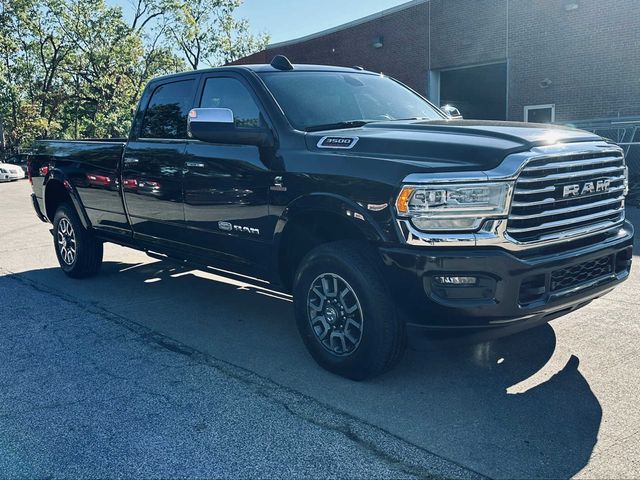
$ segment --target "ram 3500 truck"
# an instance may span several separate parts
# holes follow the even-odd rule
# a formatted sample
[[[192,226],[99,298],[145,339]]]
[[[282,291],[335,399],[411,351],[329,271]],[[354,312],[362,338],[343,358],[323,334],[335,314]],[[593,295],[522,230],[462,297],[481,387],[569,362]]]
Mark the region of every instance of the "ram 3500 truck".
[[[33,204],[40,220],[52,222],[55,249],[62,269],[70,277],[86,277],[99,271],[105,241],[203,266],[222,268],[268,281],[293,294],[296,323],[307,348],[318,363],[332,372],[358,380],[384,372],[399,358],[409,329],[439,330],[524,329],[574,311],[606,293],[628,277],[632,258],[633,227],[625,220],[624,204],[628,176],[621,148],[591,133],[557,126],[452,119],[421,96],[391,78],[361,69],[292,64],[278,56],[271,65],[232,66],[172,75],[152,80],[144,91],[127,140],[41,141],[29,164],[29,173],[33,186]]]

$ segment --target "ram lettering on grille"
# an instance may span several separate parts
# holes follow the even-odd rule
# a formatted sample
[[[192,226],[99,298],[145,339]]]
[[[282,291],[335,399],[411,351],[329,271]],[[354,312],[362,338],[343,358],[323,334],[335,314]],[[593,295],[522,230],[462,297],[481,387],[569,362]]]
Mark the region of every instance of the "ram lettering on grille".
[[[547,157],[534,159],[527,164],[516,181],[512,205],[507,227],[507,234],[516,241],[525,243],[570,236],[586,230],[594,231],[611,227],[622,222],[624,217],[624,156],[617,150],[601,152]]]

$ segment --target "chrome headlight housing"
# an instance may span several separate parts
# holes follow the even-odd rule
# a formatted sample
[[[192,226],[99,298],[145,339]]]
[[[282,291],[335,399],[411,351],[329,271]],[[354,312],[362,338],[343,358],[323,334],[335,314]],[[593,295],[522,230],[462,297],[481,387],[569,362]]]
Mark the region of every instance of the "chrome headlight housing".
[[[474,183],[452,183],[428,185],[405,185],[396,199],[396,212],[401,217],[409,218],[414,227],[422,231],[467,231],[477,231],[485,220],[491,218],[505,218],[508,214],[510,193],[512,189],[512,183],[504,182],[478,182]]]

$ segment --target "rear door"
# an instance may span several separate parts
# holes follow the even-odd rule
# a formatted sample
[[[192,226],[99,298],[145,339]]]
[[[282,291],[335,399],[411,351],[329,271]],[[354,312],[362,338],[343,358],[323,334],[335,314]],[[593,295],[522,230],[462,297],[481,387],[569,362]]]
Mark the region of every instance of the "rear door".
[[[187,139],[187,115],[193,104],[198,75],[156,83],[150,87],[152,91],[142,119],[134,128],[123,158],[122,188],[127,209],[135,236],[152,241],[188,243],[184,228],[183,187],[183,172]]]

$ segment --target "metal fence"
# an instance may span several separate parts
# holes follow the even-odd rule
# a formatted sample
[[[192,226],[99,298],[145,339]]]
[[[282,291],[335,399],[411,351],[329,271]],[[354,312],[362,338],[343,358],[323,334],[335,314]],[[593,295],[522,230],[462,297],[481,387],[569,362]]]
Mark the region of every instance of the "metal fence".
[[[590,120],[571,123],[571,126],[596,133],[598,135],[610,139],[618,144],[625,150],[627,162],[631,175],[640,176],[640,118],[637,117],[633,118],[625,118]]]
[[[640,117],[628,118],[602,119],[576,122],[571,123],[570,126],[593,132],[600,136],[610,139],[619,145],[624,149],[626,157],[626,162],[629,168],[630,193],[627,200],[630,205],[640,206]]]

